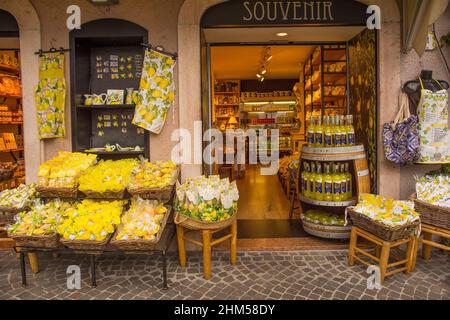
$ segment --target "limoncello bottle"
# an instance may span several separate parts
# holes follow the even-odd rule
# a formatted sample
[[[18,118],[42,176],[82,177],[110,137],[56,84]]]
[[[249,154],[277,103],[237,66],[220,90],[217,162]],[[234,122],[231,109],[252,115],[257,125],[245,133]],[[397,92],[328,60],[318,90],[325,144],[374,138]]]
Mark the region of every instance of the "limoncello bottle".
[[[335,134],[335,146],[337,147],[341,147],[342,145],[342,141],[341,137],[342,133],[340,122],[340,118],[339,115],[336,115],[335,118],[335,130],[334,128]]]
[[[347,129],[346,125],[345,118],[342,114],[342,116],[340,116],[341,130],[341,140],[342,146],[346,146],[348,145],[347,136]]]
[[[332,128],[330,124],[330,118],[329,116],[325,116],[324,119],[324,146],[327,147],[333,147],[333,135]]]
[[[319,117],[318,117],[316,126],[315,127],[315,146],[318,147],[323,147],[324,143],[323,138],[323,132],[322,119]]]
[[[309,147],[313,147],[315,143],[315,136],[314,138],[315,132],[315,120],[313,116],[311,116],[308,128],[307,129],[307,142]]]
[[[307,162],[304,162],[304,169],[302,173],[302,179],[301,177],[302,187],[302,194],[306,197],[310,197],[309,190],[309,177],[310,173],[309,170],[309,166]]]
[[[341,164],[340,169],[341,185],[341,189],[342,201],[346,201],[349,199],[347,183],[347,179],[345,171],[345,164]]]
[[[333,181],[332,176],[330,172],[330,164],[325,164],[324,184],[324,200],[327,201],[332,201],[333,199]]]
[[[348,199],[351,199],[353,195],[353,182],[351,173],[349,171],[349,165],[347,162],[345,165],[345,173],[347,188]]]
[[[339,166],[337,163],[334,167],[333,172],[333,196],[332,200],[336,202],[338,202],[342,201],[342,185],[341,176],[339,172]]]
[[[355,130],[353,124],[353,117],[352,115],[348,115],[347,118],[347,122],[346,129],[347,135],[348,145],[352,146],[355,145]]]
[[[309,197],[309,198],[314,199],[315,199],[315,179],[316,177],[315,164],[313,161],[310,165],[309,185],[308,191]]]
[[[324,180],[323,178],[321,164],[317,164],[317,171],[315,179],[315,199],[319,201],[323,201],[324,199],[324,190],[323,186],[324,184]]]

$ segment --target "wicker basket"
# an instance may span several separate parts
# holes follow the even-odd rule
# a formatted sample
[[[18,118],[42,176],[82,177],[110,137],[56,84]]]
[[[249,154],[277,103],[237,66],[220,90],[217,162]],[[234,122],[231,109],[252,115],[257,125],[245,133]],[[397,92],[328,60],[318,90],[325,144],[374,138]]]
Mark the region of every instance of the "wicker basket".
[[[55,233],[50,235],[40,236],[32,236],[13,234],[8,233],[8,237],[12,238],[16,243],[16,247],[20,247],[39,248],[52,249],[60,247],[59,239],[59,235]]]
[[[233,216],[226,220],[215,222],[206,222],[196,219],[189,217],[178,212],[175,213],[174,223],[184,227],[191,230],[215,230],[222,229],[228,227],[236,220],[237,216],[237,211]]]
[[[24,211],[26,211],[30,209],[27,207],[19,209],[14,209],[0,206],[0,225],[10,224],[15,222],[14,218],[15,218],[16,215]]]
[[[36,189],[37,191],[40,195],[40,197],[47,198],[56,198],[73,199],[77,199],[78,194],[78,190],[77,187],[70,188],[66,188],[46,187],[38,186]]]
[[[132,186],[128,187],[128,192],[133,196],[137,196],[143,199],[148,200],[157,200],[166,203],[170,202],[174,193],[175,189],[175,185],[172,185],[165,188],[155,189],[148,188],[144,188]]]
[[[169,217],[171,214],[171,208],[169,207],[167,212],[164,218],[161,223],[160,229],[156,235],[155,239],[151,240],[115,240],[117,235],[118,229],[114,234],[110,243],[113,246],[122,251],[128,251],[132,252],[141,251],[150,251],[154,250],[156,246],[159,242],[164,231]]]
[[[112,236],[112,234],[108,235],[103,241],[83,240],[69,240],[61,238],[60,242],[65,246],[68,248],[78,251],[90,251],[90,253],[95,254],[101,254],[104,250],[108,244]]]
[[[422,223],[434,226],[448,230],[450,230],[450,208],[446,208],[437,206],[418,199],[414,193],[411,197],[415,204],[415,209],[420,215]]]
[[[107,191],[103,193],[101,193],[93,191],[82,191],[83,194],[89,199],[105,199],[116,200],[120,200],[124,199],[125,195],[125,188],[124,190],[118,191]]]
[[[366,216],[357,212],[350,208],[348,208],[347,211],[354,226],[358,227],[386,241],[394,241],[407,238],[417,233],[420,226],[420,220],[415,221],[401,226],[391,227],[381,223],[373,220]]]

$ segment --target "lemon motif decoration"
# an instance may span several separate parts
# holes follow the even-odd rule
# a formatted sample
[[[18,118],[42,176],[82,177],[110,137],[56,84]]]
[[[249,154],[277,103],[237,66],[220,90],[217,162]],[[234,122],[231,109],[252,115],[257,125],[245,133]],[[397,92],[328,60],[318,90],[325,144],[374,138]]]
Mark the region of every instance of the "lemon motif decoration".
[[[66,86],[64,75],[64,55],[58,52],[45,54],[41,56],[39,62],[40,66],[39,71],[39,82],[35,89],[35,98],[37,113],[38,130],[40,139],[59,138],[65,137],[65,118],[64,114],[65,110]]]
[[[137,103],[136,112],[132,123],[158,135],[162,130],[169,110],[174,101],[175,87],[174,89],[173,73],[175,64],[175,60],[157,51],[150,50],[146,52],[144,63],[143,72],[140,84],[139,99]]]

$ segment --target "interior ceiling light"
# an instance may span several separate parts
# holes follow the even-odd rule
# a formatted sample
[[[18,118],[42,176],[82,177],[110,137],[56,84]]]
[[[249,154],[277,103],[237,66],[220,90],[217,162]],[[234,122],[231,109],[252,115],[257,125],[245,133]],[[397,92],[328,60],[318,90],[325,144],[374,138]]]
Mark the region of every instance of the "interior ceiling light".
[[[263,77],[259,74],[259,73],[255,75],[259,78]]]
[[[268,72],[267,71],[264,67],[261,72],[262,75],[264,75]]]
[[[276,33],[276,36],[280,37],[284,37],[288,36],[288,33],[284,32],[278,32],[280,33]]]

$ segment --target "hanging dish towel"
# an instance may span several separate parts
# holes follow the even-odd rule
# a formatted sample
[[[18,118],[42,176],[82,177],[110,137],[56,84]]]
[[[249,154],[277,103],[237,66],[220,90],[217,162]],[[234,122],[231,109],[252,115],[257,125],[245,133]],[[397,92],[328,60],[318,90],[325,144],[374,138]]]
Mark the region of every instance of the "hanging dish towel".
[[[394,121],[389,123],[384,124],[383,131],[383,140],[385,156],[389,160],[399,165],[404,165],[411,164],[418,160],[419,155],[418,151],[420,143],[419,140],[418,121],[417,116],[410,114],[408,97],[403,91],[400,95],[399,103],[400,107],[399,111]]]
[[[35,90],[35,97],[37,113],[38,130],[40,139],[59,138],[65,137],[65,110],[66,88],[64,69],[64,54],[57,52],[44,54],[39,59],[39,82]]]
[[[419,152],[420,156],[418,163],[423,164],[437,164],[450,163],[450,139],[448,125],[448,100],[449,96],[447,90],[444,89],[438,81],[436,81],[442,89],[436,92],[431,91],[424,88],[422,80],[419,78],[422,89],[421,94],[421,98],[418,109],[419,124],[420,144]]]
[[[140,86],[139,97],[133,122],[136,125],[156,134],[159,134],[162,130],[169,110],[174,101],[174,88],[173,73],[175,64],[175,60],[163,54],[153,50],[147,50],[145,55],[144,66]]]

